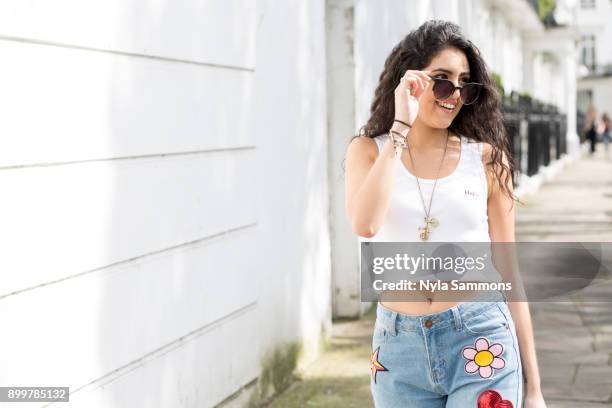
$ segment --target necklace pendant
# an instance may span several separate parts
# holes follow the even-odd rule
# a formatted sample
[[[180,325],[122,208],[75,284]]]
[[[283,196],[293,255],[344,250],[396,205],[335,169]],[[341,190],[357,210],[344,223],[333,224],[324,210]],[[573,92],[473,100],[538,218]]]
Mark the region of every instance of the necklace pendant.
[[[433,218],[429,218],[429,220],[426,220],[427,224],[431,226],[432,227],[436,227],[440,224],[439,223],[437,219],[432,217]]]
[[[429,237],[429,230],[425,229],[423,229],[419,235],[421,240],[423,241],[427,241]]]
[[[420,227],[419,230],[420,230],[419,235],[420,239],[423,241],[427,241],[429,237],[430,232],[427,222],[424,227]]]
[[[430,228],[434,228],[438,226],[439,224],[438,220],[435,218],[431,217],[431,218],[426,216],[425,218],[424,216],[424,226],[419,228],[420,231],[419,236],[422,241],[427,241],[431,232]]]

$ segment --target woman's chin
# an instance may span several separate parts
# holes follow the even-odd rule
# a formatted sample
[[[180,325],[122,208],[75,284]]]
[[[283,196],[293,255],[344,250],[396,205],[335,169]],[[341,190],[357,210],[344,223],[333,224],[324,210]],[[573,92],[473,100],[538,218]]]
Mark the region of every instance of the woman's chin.
[[[439,121],[434,121],[431,126],[432,128],[439,129],[448,129],[452,123],[452,121],[444,120],[437,120]]]

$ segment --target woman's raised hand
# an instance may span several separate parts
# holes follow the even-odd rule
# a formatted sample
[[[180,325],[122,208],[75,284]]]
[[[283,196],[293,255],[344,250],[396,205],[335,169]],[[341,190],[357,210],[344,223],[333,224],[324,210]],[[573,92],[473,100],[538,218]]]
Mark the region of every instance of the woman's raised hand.
[[[428,75],[429,71],[407,70],[404,74],[394,92],[395,98],[395,114],[394,118],[412,125],[417,116],[419,108],[419,99],[428,87],[431,80]]]

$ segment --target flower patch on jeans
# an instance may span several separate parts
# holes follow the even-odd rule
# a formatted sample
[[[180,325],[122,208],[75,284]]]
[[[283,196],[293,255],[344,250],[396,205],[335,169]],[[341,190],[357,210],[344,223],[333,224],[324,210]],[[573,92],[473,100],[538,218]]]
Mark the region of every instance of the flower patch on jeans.
[[[486,338],[481,337],[476,340],[474,347],[465,347],[462,352],[463,357],[468,360],[465,366],[466,373],[471,374],[478,372],[481,378],[490,378],[493,374],[495,369],[501,369],[505,367],[505,363],[504,359],[500,357],[504,350],[503,346],[498,343],[491,344]]]

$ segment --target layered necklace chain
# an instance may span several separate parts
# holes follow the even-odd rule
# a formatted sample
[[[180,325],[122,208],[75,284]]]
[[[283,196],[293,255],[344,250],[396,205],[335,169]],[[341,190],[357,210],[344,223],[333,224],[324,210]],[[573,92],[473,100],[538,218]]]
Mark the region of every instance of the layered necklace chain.
[[[448,129],[447,130],[447,135],[446,142],[443,155],[437,172],[434,184],[428,206],[426,207],[424,198],[421,189],[420,183],[418,177],[415,175],[416,180],[424,211],[425,211],[424,223],[424,227],[419,227],[419,236],[422,241],[427,241],[431,232],[432,232],[431,228],[435,228],[439,225],[439,221],[436,218],[430,217],[431,206],[433,199],[433,197],[437,183],[439,173],[443,163],[447,149],[449,136],[450,136]],[[415,162],[411,153],[411,150],[409,145],[406,140],[406,145],[407,145],[409,154],[414,168],[416,168]]]

